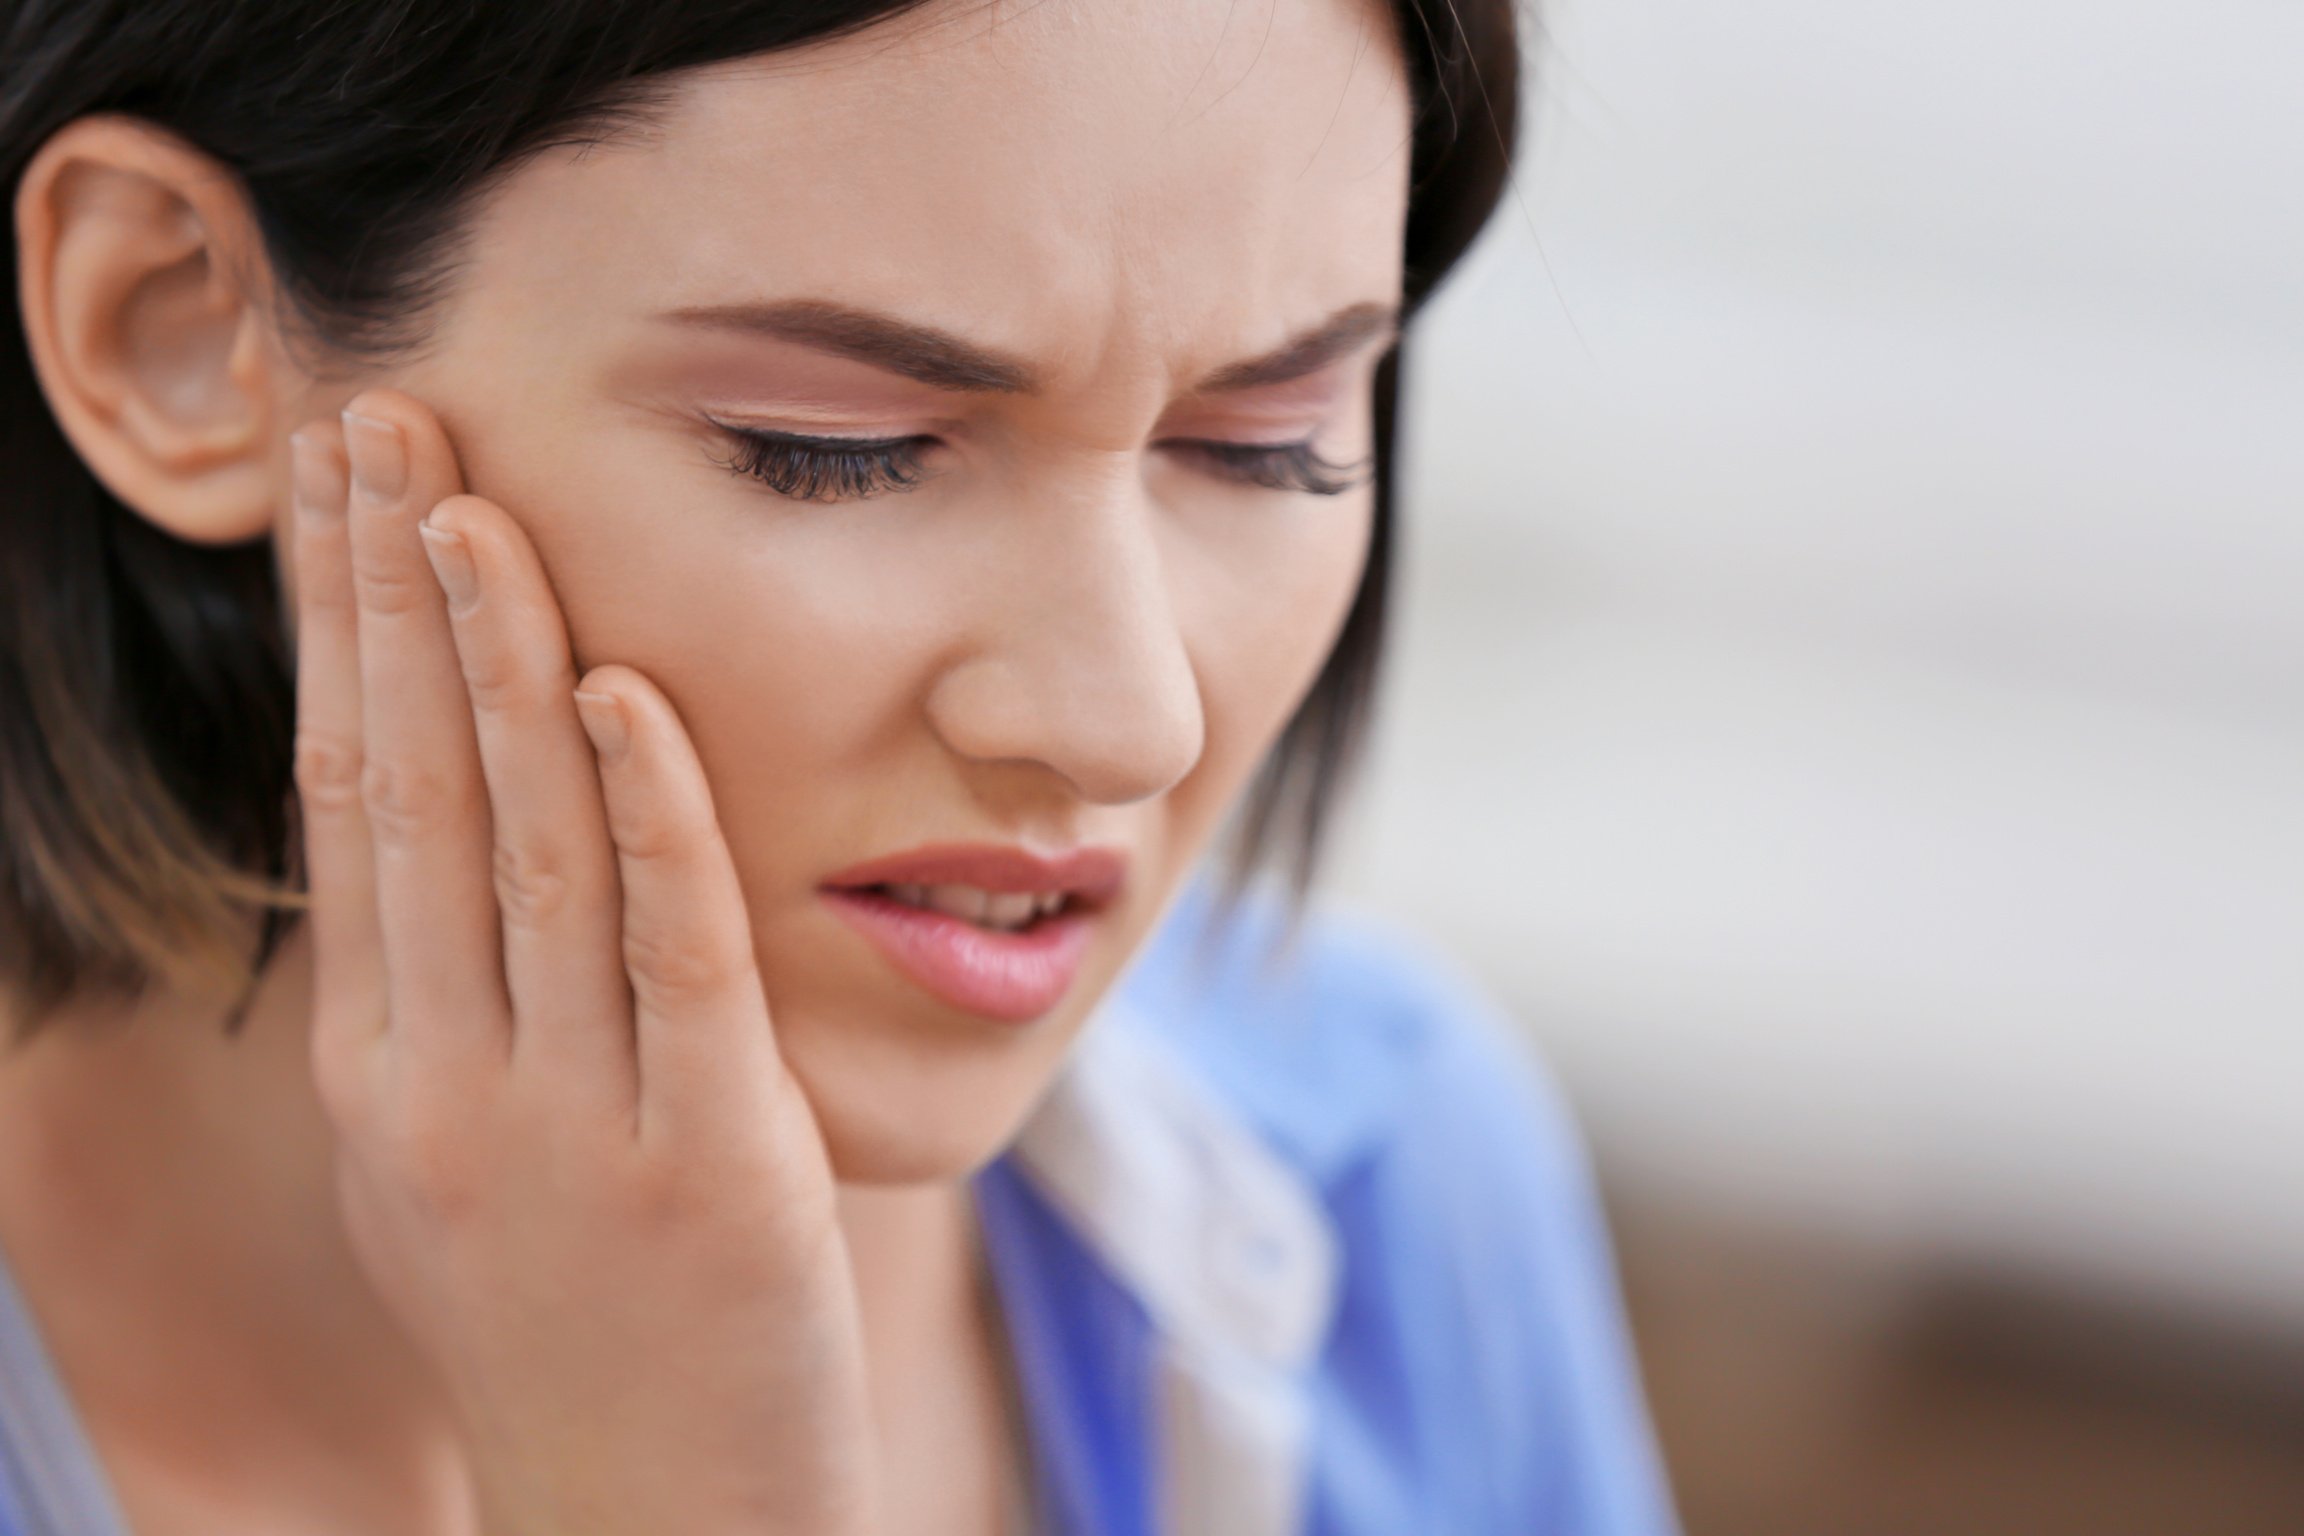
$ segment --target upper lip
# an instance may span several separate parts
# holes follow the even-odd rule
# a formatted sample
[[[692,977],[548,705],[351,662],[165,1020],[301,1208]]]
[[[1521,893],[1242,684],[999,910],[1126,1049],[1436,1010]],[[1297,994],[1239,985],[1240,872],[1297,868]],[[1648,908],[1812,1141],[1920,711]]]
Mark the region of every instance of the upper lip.
[[[1064,891],[1092,909],[1108,906],[1119,895],[1126,873],[1126,855],[1110,848],[1086,846],[1054,854],[1039,854],[1014,845],[945,843],[925,846],[859,864],[828,877],[824,884],[837,888],[856,888],[882,884],[963,884],[995,893]]]

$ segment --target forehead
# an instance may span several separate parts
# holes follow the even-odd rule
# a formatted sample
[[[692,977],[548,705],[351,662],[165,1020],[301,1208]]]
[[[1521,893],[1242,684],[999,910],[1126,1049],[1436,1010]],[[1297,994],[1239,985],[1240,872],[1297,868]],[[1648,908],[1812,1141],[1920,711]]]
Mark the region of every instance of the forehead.
[[[1155,349],[1171,364],[1202,343],[1226,354],[1270,340],[1347,302],[1396,296],[1408,176],[1410,98],[1387,0],[944,0],[844,39],[686,73],[651,130],[633,142],[552,153],[514,177],[482,217],[482,247],[514,267],[526,293],[651,308],[792,295],[833,296],[938,323],[1036,357],[1088,359],[1119,349]]]

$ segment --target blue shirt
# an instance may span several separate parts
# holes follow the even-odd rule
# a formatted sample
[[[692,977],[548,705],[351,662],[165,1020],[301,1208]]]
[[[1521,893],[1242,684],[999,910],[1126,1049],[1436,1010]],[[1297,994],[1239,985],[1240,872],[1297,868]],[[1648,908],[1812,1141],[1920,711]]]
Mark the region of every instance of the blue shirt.
[[[1362,915],[1315,906],[1293,951],[1264,962],[1286,919],[1275,899],[1253,895],[1228,926],[1207,926],[1216,898],[1205,878],[1187,887],[1105,1000],[1010,1147],[971,1182],[1024,1399],[1037,1502],[1048,1536],[1667,1536],[1677,1529],[1642,1403],[1602,1222],[1580,1142],[1550,1082],[1518,1045],[1508,1015],[1424,942]],[[23,1308],[0,1265],[0,1536],[124,1536],[125,1528]]]

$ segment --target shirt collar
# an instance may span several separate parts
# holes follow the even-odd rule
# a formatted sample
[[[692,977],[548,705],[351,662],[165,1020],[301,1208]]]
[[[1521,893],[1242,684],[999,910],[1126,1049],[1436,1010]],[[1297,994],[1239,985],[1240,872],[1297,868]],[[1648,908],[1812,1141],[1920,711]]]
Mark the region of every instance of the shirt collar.
[[[1015,1141],[1016,1163],[1112,1272],[1140,1297],[1160,1331],[1291,1370],[1308,1365],[1325,1337],[1336,1302],[1337,1240],[1317,1192],[1160,1040],[1125,996],[1109,996]]]
[[[1011,1161],[1107,1272],[1138,1298],[1154,1331],[1157,1531],[1195,1536],[1287,1536],[1302,1529],[1311,1451],[1311,1374],[1335,1315],[1339,1278],[1339,1241],[1316,1191],[1167,1047],[1123,994],[1107,998],[1011,1147]]]

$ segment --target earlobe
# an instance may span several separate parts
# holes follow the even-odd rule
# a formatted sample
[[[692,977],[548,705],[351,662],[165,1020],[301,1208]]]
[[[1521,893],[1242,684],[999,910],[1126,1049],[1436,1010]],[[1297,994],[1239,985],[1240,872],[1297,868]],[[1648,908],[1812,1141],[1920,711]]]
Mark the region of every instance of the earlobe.
[[[283,380],[266,307],[247,287],[264,269],[254,226],[236,178],[220,163],[158,126],[114,113],[76,119],[43,144],[22,175],[15,201],[20,303],[31,358],[49,407],[83,461],[119,500],[177,538],[206,545],[239,542],[269,531],[276,512],[279,470],[272,430]]]

